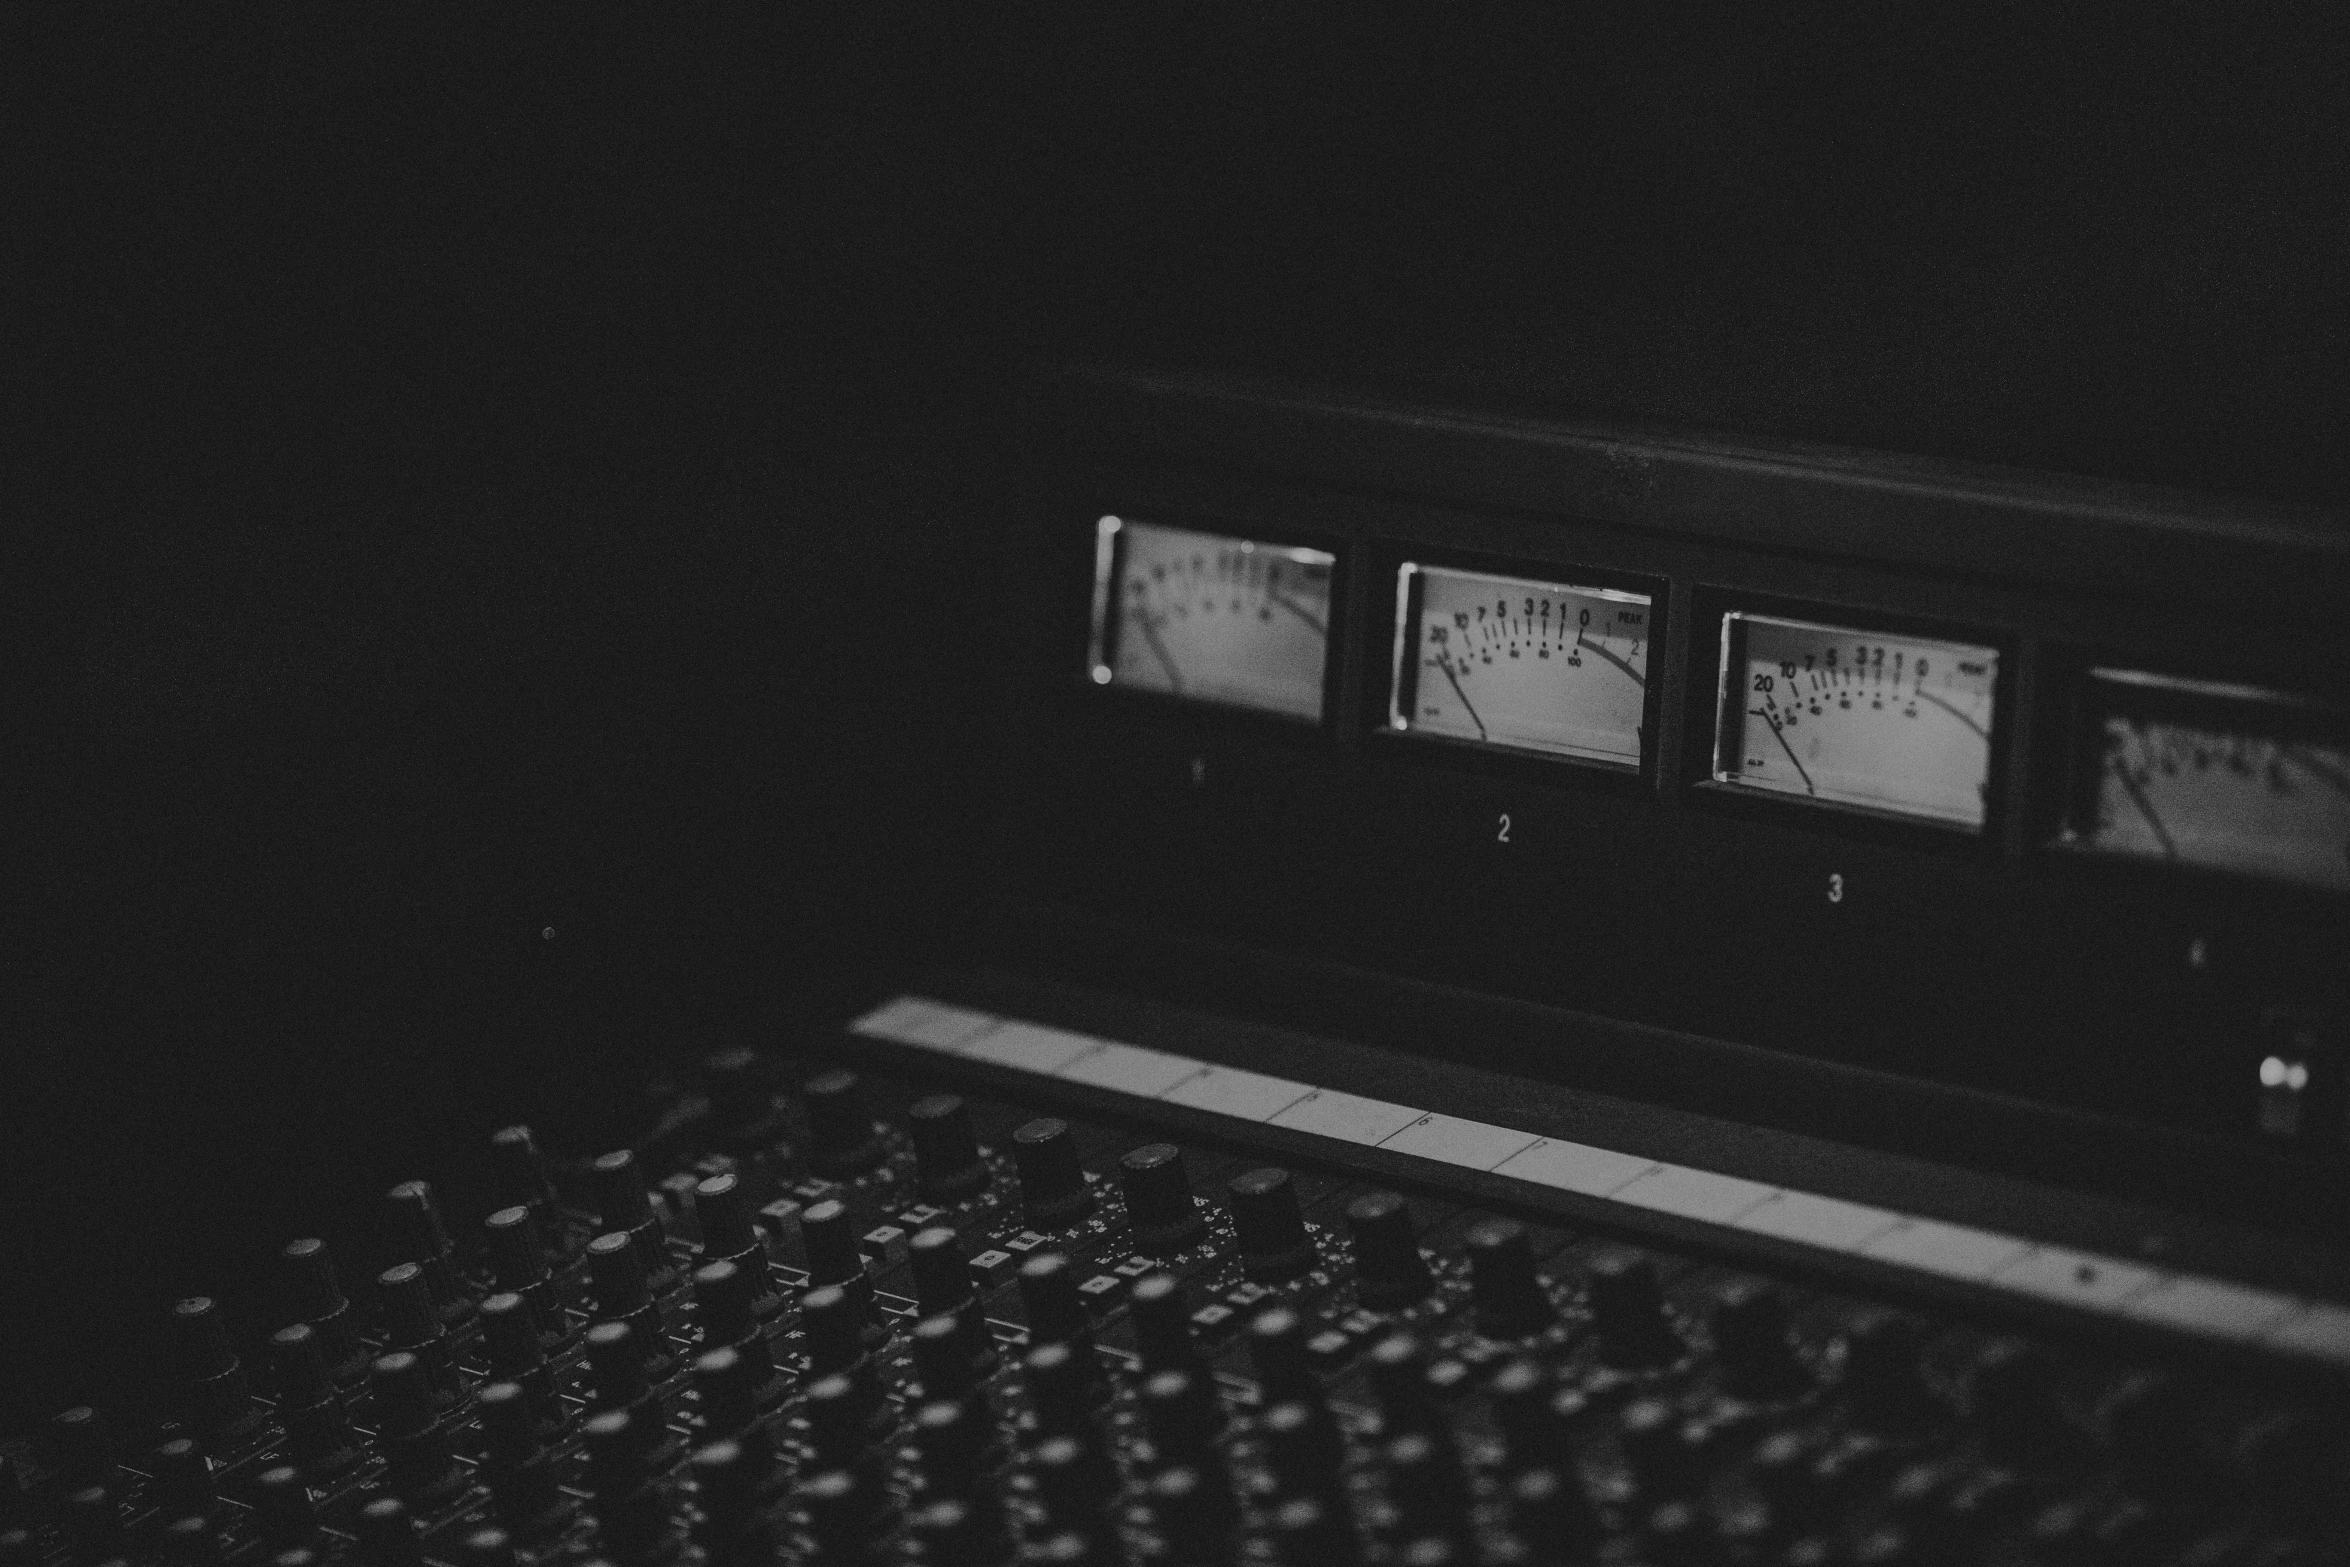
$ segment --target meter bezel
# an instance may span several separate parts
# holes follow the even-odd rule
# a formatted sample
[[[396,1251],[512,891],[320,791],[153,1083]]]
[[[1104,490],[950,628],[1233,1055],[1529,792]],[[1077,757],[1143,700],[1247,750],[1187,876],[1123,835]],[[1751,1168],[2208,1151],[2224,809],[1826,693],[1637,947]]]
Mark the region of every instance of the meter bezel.
[[[1344,623],[1346,552],[1340,541],[1293,536],[1274,541],[1228,530],[1237,525],[1153,507],[1147,517],[1105,507],[1092,518],[1093,560],[1088,640],[1080,679],[1090,688],[1122,700],[1175,704],[1187,711],[1228,715],[1241,721],[1268,723],[1290,731],[1326,731],[1334,726],[1348,629]],[[1118,684],[1112,671],[1123,619],[1116,586],[1125,556],[1126,541],[1134,526],[1148,526],[1223,540],[1251,551],[1271,551],[1292,559],[1316,556],[1330,568],[1327,617],[1322,634],[1322,664],[1318,709],[1311,715],[1279,707]]]

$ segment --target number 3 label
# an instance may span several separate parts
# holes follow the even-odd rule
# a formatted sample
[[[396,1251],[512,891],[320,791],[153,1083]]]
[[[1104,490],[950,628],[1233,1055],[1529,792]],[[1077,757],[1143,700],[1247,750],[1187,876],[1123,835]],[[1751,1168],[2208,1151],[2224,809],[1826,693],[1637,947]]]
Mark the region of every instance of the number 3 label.
[[[1838,873],[1831,873],[1828,879],[1827,900],[1832,904],[1839,904],[1843,901],[1845,894],[1844,878]]]

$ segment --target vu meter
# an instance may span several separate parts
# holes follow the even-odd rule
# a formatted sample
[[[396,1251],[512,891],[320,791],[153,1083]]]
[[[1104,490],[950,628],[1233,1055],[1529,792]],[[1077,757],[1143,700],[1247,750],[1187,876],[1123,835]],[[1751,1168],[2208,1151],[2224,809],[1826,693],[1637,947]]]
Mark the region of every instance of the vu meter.
[[[2324,705],[2256,688],[2177,679],[2135,671],[2099,669],[2088,674],[2073,810],[2060,842],[2086,852],[2196,867],[2350,893],[2350,715]]]
[[[1396,635],[1388,726],[1393,730],[1637,770],[1641,764],[1652,603],[1648,595],[1405,563],[1398,572]]]
[[[1735,612],[1723,615],[1719,717],[1711,778],[1715,784],[1980,831],[1986,818],[1999,655],[1995,648]]]
[[[1094,682],[1317,721],[1322,717],[1334,556],[1326,551],[1260,542],[1108,516],[1098,521],[1090,674]]]

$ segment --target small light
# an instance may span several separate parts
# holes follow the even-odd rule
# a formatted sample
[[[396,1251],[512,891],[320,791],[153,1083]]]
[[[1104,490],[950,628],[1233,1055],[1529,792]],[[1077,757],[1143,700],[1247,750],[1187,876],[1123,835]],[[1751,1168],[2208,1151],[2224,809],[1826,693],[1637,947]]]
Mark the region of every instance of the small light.
[[[1091,675],[1093,683],[1100,685],[1107,685],[1111,683],[1113,678],[1113,672],[1109,666],[1097,664],[1092,668]]]
[[[2259,1080],[2263,1087],[2273,1089],[2281,1087],[2297,1093],[2306,1089],[2309,1079],[2309,1069],[2304,1061],[2288,1061],[2276,1056],[2269,1056],[2262,1061],[2259,1070]]]

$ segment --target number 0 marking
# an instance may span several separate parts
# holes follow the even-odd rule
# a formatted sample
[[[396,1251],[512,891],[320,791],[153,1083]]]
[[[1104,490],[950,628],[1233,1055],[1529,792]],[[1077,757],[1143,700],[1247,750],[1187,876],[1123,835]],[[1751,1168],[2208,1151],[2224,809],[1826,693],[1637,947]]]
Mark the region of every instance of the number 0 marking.
[[[1508,844],[1511,840],[1510,836],[1512,825],[1511,817],[1507,812],[1499,814],[1498,821],[1497,842]]]

